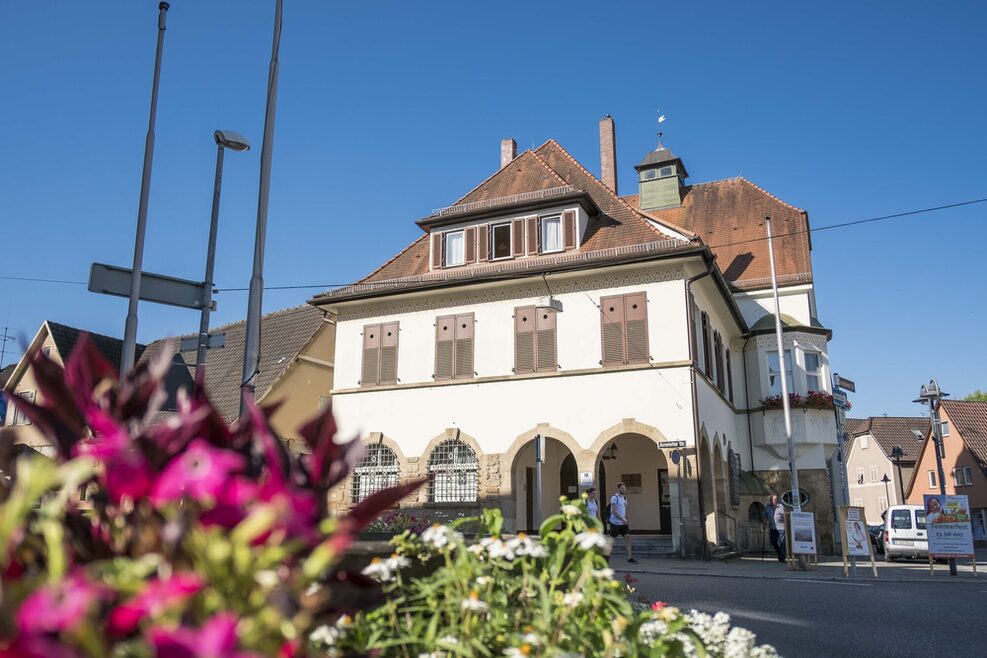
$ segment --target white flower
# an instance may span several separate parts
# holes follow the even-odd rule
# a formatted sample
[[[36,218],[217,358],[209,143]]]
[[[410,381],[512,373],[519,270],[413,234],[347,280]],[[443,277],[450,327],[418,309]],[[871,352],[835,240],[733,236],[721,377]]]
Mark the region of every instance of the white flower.
[[[489,604],[479,599],[478,592],[472,591],[467,599],[462,600],[460,606],[462,610],[472,612],[486,612],[489,608]]]
[[[583,550],[587,551],[599,548],[603,550],[604,554],[609,554],[612,544],[612,539],[604,535],[593,527],[575,536],[575,543]]]
[[[532,655],[532,648],[528,645],[522,645],[519,647],[509,647],[504,649],[503,655],[512,658],[523,658]]]
[[[424,544],[440,550],[451,544],[452,542],[463,540],[462,534],[446,526],[435,524],[422,533],[421,538]]]
[[[489,556],[492,558],[504,559],[508,561],[513,561],[516,556],[514,548],[510,542],[505,542],[499,539],[487,538],[482,541],[486,544],[485,547]]]
[[[455,637],[451,635],[446,635],[438,639],[438,642],[445,644],[455,645],[459,645],[459,640]]]
[[[575,505],[570,504],[566,504],[561,507],[561,512],[567,517],[575,517],[581,515],[581,511],[579,507]]]
[[[652,644],[658,640],[667,630],[667,624],[659,620],[654,620],[643,623],[639,630],[639,637],[641,641],[647,644]]]
[[[538,646],[541,642],[541,638],[536,634],[532,632],[528,632],[521,636],[521,640],[522,644],[526,644],[534,646]]]
[[[507,548],[515,553],[519,556],[528,556],[536,558],[547,557],[548,551],[541,544],[527,536],[524,532],[517,535],[506,542]]]
[[[575,607],[582,603],[585,597],[582,593],[578,592],[569,592],[564,595],[562,601],[563,605],[567,607]]]
[[[482,560],[483,557],[486,551],[486,547],[481,544],[474,543],[469,546],[467,550],[475,555]]]
[[[275,571],[271,570],[260,570],[255,573],[254,576],[255,581],[262,587],[266,589],[272,589],[280,584],[281,580]]]
[[[476,579],[476,584],[480,587],[485,587],[493,580],[488,576],[478,576]]]
[[[385,560],[375,557],[368,566],[363,569],[362,573],[381,582],[388,582],[393,580],[397,571],[410,565],[410,560],[403,556],[396,555],[396,554]]]
[[[602,569],[596,569],[592,570],[592,575],[597,578],[606,579],[612,579],[614,575],[614,570],[610,568],[606,568]]]

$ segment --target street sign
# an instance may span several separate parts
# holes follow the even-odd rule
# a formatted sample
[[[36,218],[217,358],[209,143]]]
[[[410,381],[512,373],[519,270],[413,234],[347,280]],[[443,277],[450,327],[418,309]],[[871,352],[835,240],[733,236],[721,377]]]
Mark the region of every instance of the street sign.
[[[681,458],[681,453],[677,450],[673,450],[671,454],[671,459],[674,464],[678,465]]]
[[[849,408],[849,404],[847,394],[842,391],[834,389],[833,394],[833,400],[835,405],[839,407],[844,409]]]
[[[851,392],[856,392],[855,386],[855,382],[851,380],[842,377],[838,374],[833,374],[833,382],[834,386]]]
[[[687,443],[683,440],[668,440],[664,441],[658,441],[658,447],[662,449],[684,448]]]
[[[202,309],[205,297],[205,283],[146,272],[142,272],[139,297],[141,300],[193,309]],[[126,297],[130,296],[132,269],[97,263],[92,263],[87,290],[97,293]],[[210,309],[215,311],[215,302]]]
[[[221,348],[225,347],[225,333],[219,333],[208,336],[207,345],[207,349]],[[197,350],[199,342],[199,336],[192,336],[183,339],[180,344],[180,351],[184,352]]]

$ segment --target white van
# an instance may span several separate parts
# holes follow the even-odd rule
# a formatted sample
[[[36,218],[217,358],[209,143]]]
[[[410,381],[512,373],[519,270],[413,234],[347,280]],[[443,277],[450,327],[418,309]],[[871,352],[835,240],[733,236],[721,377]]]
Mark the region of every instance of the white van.
[[[918,505],[895,505],[886,510],[885,519],[884,555],[886,560],[893,561],[900,557],[928,557],[928,543],[926,527],[926,514],[924,508]]]

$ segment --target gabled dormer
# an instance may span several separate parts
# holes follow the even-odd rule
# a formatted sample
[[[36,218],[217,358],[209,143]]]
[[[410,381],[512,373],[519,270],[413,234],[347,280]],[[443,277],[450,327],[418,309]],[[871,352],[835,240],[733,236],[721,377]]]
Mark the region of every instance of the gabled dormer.
[[[464,203],[436,210],[429,216],[418,221],[418,225],[430,235],[430,267],[432,271],[463,266],[531,258],[579,250],[591,218],[598,216],[599,210],[588,193],[567,185]]]
[[[681,206],[682,200],[682,193],[688,174],[681,159],[659,143],[658,149],[649,153],[635,168],[639,175],[640,209],[647,211]]]

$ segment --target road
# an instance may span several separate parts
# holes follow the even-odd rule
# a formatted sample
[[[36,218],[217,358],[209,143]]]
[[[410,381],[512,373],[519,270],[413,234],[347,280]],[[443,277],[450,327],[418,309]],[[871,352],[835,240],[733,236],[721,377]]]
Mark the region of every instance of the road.
[[[782,656],[797,658],[851,656],[916,656],[985,656],[987,652],[984,630],[987,626],[987,578],[981,582],[916,583],[815,581],[738,578],[717,576],[636,574],[638,593],[649,600],[662,600],[686,610],[693,608],[705,612],[723,611],[731,615],[734,623],[757,633],[759,643],[773,644]]]

